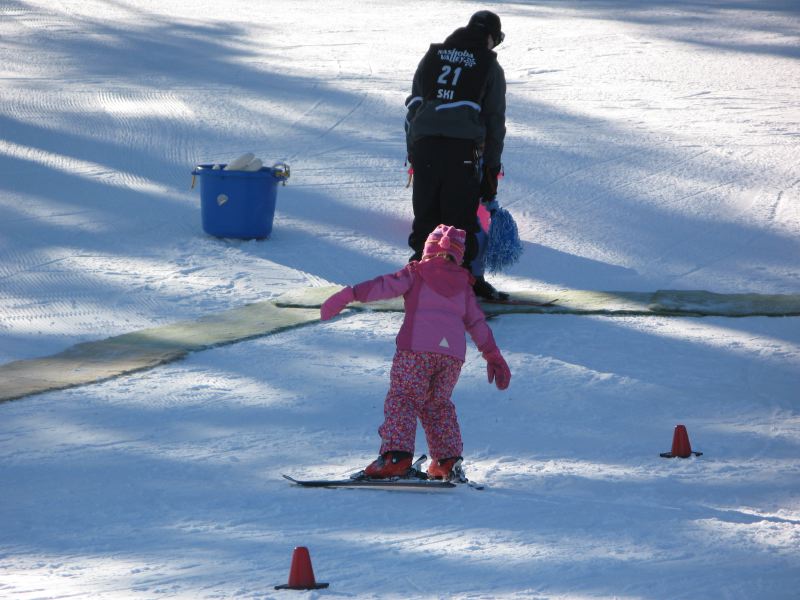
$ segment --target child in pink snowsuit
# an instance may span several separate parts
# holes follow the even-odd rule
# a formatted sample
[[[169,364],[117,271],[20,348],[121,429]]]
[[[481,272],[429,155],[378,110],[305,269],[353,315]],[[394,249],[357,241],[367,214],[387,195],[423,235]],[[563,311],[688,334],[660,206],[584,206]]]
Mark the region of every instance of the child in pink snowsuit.
[[[459,377],[466,353],[465,331],[469,334],[487,362],[488,381],[502,391],[509,386],[511,373],[497,346],[472,288],[472,275],[460,266],[464,255],[466,232],[455,227],[440,225],[427,237],[421,261],[412,261],[399,271],[345,288],[328,298],[321,307],[321,319],[326,320],[338,314],[352,301],[367,302],[404,296],[405,318],[396,339],[397,348],[391,369],[390,386],[384,405],[385,420],[378,430],[382,440],[379,458],[364,470],[368,477],[383,478],[406,475],[412,463],[417,417],[424,429],[432,461],[428,471],[429,477],[449,479],[453,468],[461,458],[463,448],[459,424],[451,395]]]

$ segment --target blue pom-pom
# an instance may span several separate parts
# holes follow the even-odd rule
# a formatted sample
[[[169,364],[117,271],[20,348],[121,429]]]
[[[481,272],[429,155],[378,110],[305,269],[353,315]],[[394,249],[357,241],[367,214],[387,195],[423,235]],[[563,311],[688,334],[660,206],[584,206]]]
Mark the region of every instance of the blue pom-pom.
[[[488,244],[484,260],[486,269],[492,273],[497,273],[515,264],[520,258],[523,252],[523,246],[519,237],[518,228],[511,214],[505,209],[498,207],[492,214],[488,235]]]

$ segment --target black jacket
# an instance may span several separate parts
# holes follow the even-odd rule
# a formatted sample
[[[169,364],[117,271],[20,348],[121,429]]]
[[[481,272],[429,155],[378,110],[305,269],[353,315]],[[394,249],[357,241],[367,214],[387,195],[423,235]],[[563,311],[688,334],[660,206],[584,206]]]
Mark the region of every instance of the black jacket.
[[[441,44],[433,44],[418,65],[412,84],[412,92],[407,101],[406,132],[407,144],[410,155],[415,140],[425,137],[443,137],[472,140],[483,149],[484,163],[490,167],[500,166],[505,137],[506,85],[504,71],[497,61],[495,53],[486,47],[486,36],[468,28],[460,28],[455,31]]]

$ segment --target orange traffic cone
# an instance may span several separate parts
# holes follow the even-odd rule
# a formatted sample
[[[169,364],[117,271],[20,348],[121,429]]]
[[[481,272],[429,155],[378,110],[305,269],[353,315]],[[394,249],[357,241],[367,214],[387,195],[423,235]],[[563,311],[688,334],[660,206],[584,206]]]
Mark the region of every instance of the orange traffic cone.
[[[293,553],[288,582],[287,584],[275,586],[275,589],[285,589],[304,590],[326,588],[330,585],[327,583],[316,583],[308,549],[305,547],[296,547]]]
[[[676,457],[683,458],[688,458],[693,454],[697,456],[701,456],[702,452],[693,451],[690,444],[686,427],[684,425],[680,424],[675,426],[671,452],[663,453],[660,454],[661,457],[670,458]]]

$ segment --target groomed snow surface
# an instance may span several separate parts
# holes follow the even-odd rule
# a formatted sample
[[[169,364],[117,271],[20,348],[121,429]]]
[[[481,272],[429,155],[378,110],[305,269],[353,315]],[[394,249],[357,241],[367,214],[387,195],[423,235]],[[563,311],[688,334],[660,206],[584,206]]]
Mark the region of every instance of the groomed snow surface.
[[[431,494],[294,488],[279,475],[339,477],[374,459],[399,314],[365,312],[199,353],[166,366],[109,381],[0,404],[0,597],[14,599],[391,598],[796,599],[800,582],[800,318],[681,318],[502,315],[490,322],[514,376],[505,393],[487,385],[483,360],[471,346],[455,396],[465,440],[466,469],[488,489]],[[292,288],[352,283],[401,268],[409,255],[410,191],[405,187],[403,105],[416,64],[426,49],[487,5],[453,0],[403,2],[142,0],[5,0],[0,12],[0,363],[52,354],[77,343],[184,320],[272,298]],[[792,0],[743,0],[559,2],[492,2],[508,37],[497,53],[508,78],[508,133],[499,201],[515,216],[526,248],[521,263],[491,280],[503,289],[692,290],[771,293],[800,293],[800,11]],[[203,233],[198,189],[189,189],[193,165],[228,161],[249,150],[268,163],[288,161],[293,177],[279,189],[274,234],[266,241],[221,240]],[[287,579],[293,549],[308,546],[317,578],[331,588],[312,592],[273,590]],[[675,424],[685,424],[698,458],[665,460]]]

